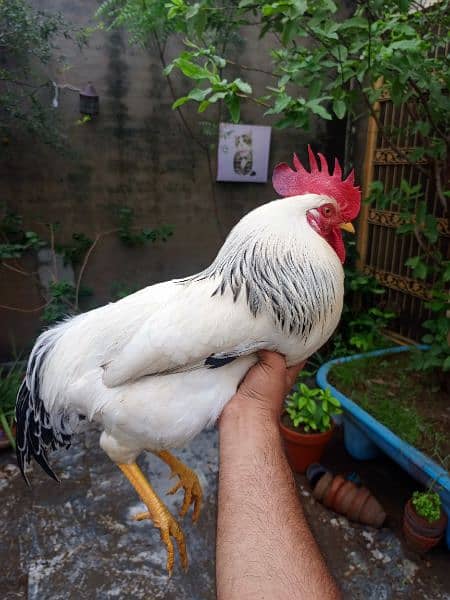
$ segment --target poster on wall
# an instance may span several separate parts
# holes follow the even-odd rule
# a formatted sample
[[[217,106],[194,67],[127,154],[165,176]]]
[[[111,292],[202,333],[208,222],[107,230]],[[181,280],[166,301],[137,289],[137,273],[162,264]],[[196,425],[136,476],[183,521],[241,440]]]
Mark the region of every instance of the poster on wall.
[[[218,164],[217,181],[240,182],[256,182],[263,183],[267,181],[269,153],[270,149],[271,127],[251,125],[221,123],[219,131],[218,158]]]

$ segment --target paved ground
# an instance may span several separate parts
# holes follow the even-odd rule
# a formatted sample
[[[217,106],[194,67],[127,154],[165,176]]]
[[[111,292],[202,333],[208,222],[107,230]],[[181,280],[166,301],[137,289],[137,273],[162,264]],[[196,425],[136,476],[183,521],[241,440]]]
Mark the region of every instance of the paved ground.
[[[12,453],[5,451],[0,454],[0,563],[2,600],[24,599],[35,600],[158,599],[173,600],[211,600],[215,598],[214,563],[217,478],[217,435],[214,431],[202,433],[180,456],[199,473],[204,487],[206,501],[199,524],[193,527],[186,518],[184,524],[190,557],[190,570],[186,576],[179,567],[170,580],[165,573],[165,551],[159,541],[159,533],[146,522],[135,523],[130,516],[143,509],[129,485],[98,447],[98,433],[89,430],[69,451],[55,454],[52,461],[63,480],[60,487],[36,469],[33,474],[33,488],[27,491],[18,473]],[[415,484],[387,459],[362,464],[352,461],[346,454],[340,439],[336,439],[324,459],[324,463],[342,472],[358,470],[364,481],[385,504],[390,516],[386,527],[379,531],[353,524],[318,505],[311,497],[304,478],[298,477],[299,492],[308,518],[333,573],[341,585],[345,599],[384,600],[450,600],[450,555],[443,547],[434,550],[424,559],[405,550],[399,538],[401,506]],[[150,474],[158,491],[162,493],[170,487],[167,467],[152,455],[144,456],[141,465]],[[181,494],[167,498],[169,507],[175,512],[180,500]]]

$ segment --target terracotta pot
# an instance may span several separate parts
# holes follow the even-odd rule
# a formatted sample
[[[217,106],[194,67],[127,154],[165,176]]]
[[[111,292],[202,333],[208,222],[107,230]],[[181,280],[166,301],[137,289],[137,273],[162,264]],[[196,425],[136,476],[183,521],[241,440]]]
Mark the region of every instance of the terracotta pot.
[[[322,476],[313,489],[313,494],[314,498],[321,502],[334,476],[328,472]]]
[[[313,497],[322,502],[326,507],[330,508],[336,512],[344,515],[351,520],[376,527],[381,527],[386,517],[386,514],[380,504],[373,496],[367,488],[359,487],[354,483],[345,479],[340,474],[334,477],[330,472],[325,471],[317,482],[315,475],[320,472],[316,467],[312,470],[308,469],[307,478],[313,486]]]
[[[403,530],[408,546],[413,550],[419,553],[425,553],[439,543],[442,538],[446,528],[448,519],[445,512],[441,509],[441,516],[438,520],[431,522],[417,514],[410,498],[405,506],[403,524]]]
[[[377,528],[381,527],[384,522],[386,518],[386,515],[378,501],[370,494],[366,502],[363,506],[359,515],[359,522],[361,523],[370,525]]]
[[[332,507],[334,503],[336,495],[337,495],[340,489],[343,485],[345,483],[345,479],[340,475],[336,475],[338,476],[334,477],[325,494],[322,501],[324,505],[328,508]]]
[[[368,499],[370,495],[370,491],[366,488],[363,487],[358,489],[358,493],[354,497],[346,513],[349,519],[356,522],[359,522],[360,516],[364,505]]]
[[[309,465],[319,461],[324,451],[326,445],[334,434],[334,423],[331,429],[325,432],[308,434],[295,431],[286,426],[281,421],[279,423],[281,434],[284,440],[287,459],[292,469],[299,473],[304,473]]]
[[[346,481],[340,488],[337,493],[334,500],[334,504],[333,509],[337,512],[344,515],[347,514],[350,505],[358,493],[359,489],[354,483],[350,481]]]

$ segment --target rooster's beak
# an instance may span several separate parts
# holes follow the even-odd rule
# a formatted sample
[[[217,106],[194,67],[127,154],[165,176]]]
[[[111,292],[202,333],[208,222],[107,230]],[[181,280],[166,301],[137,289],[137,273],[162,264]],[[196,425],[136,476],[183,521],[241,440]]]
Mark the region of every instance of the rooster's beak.
[[[343,223],[340,225],[338,226],[343,230],[344,230],[353,234],[355,234],[355,230],[353,224],[350,222],[346,222],[348,223]]]

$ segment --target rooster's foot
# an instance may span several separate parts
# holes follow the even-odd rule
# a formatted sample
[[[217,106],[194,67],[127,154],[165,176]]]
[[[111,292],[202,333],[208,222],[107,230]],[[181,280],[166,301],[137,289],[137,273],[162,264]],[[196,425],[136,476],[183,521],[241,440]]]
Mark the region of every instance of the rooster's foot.
[[[171,577],[174,565],[174,547],[172,539],[173,537],[177,544],[183,569],[187,572],[188,566],[188,560],[184,535],[177,521],[161,502],[161,506],[149,507],[149,511],[147,511],[134,515],[133,519],[137,521],[148,519],[152,521],[156,527],[160,529],[161,540],[166,545],[167,551],[167,571]]]
[[[193,522],[197,521],[199,517],[201,509],[203,494],[202,489],[197,474],[191,469],[185,465],[176,457],[166,451],[162,451],[157,454],[170,467],[172,472],[171,477],[178,476],[180,480],[166,493],[175,494],[179,489],[184,489],[184,499],[179,513],[181,517],[185,516],[192,503],[193,505],[193,511],[192,518]]]
[[[174,565],[174,546],[172,538],[176,541],[178,548],[182,566],[186,571],[188,567],[188,561],[185,542],[184,535],[177,521],[171,514],[167,508],[153,489],[136,463],[130,464],[117,464],[133,486],[144,503],[149,510],[135,515],[133,519],[137,520],[150,519],[160,531],[161,538],[167,549],[167,568],[169,576],[172,574]]]

